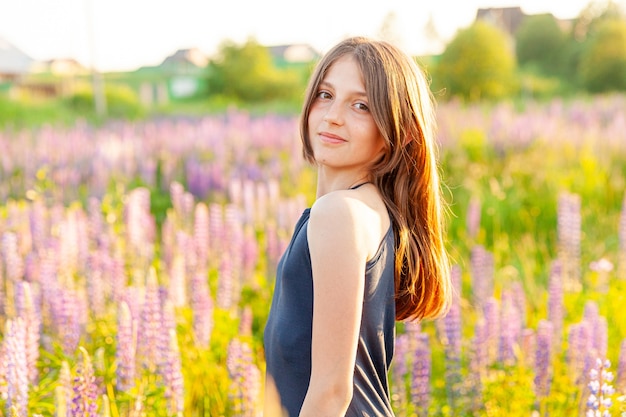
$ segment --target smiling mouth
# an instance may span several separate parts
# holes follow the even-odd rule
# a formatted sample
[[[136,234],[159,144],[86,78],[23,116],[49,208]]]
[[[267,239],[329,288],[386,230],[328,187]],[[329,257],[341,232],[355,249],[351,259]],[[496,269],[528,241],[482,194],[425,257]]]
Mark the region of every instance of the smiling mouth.
[[[322,132],[318,134],[318,135],[321,141],[325,143],[332,144],[337,144],[344,143],[347,141],[342,138],[336,135],[325,132]]]

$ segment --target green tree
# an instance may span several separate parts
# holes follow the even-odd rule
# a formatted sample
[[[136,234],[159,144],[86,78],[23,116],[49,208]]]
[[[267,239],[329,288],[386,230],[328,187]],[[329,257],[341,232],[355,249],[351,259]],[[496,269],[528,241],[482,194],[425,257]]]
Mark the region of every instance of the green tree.
[[[514,73],[516,66],[515,55],[510,37],[502,30],[485,22],[477,21],[467,28],[460,30],[447,46],[433,72],[433,88],[446,90],[448,96],[459,96],[469,100],[490,99],[499,99],[511,94],[517,90]]]
[[[218,95],[244,102],[259,102],[264,101],[292,99],[301,95],[302,89],[298,74],[289,70],[280,70],[275,67],[271,56],[267,48],[261,45],[255,39],[250,39],[242,45],[237,44],[229,40],[223,42],[215,59],[210,62],[208,76],[208,91],[210,95]]]
[[[581,61],[583,54],[588,47],[589,42],[605,20],[626,19],[626,12],[620,4],[612,0],[595,0],[589,2],[576,19],[574,19],[571,30],[566,41],[563,54],[565,58],[564,75],[569,82],[580,87],[581,80],[580,71]]]
[[[559,26],[555,17],[551,14],[543,14],[529,16],[523,20],[515,35],[516,43],[516,56],[519,65],[536,69],[542,74],[547,75],[556,75],[561,72],[563,65],[563,50],[565,39],[565,34]]]
[[[583,84],[587,90],[593,93],[612,91],[626,91],[626,20],[617,19],[603,21],[591,36],[582,54],[580,64],[580,73]]]

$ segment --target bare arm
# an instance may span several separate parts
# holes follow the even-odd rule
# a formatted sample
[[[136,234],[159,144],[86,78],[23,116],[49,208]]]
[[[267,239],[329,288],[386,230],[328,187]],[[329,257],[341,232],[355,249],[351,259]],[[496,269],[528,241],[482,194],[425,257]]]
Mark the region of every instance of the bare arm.
[[[319,199],[312,208],[308,228],[308,239],[312,265],[314,296],[312,340],[312,371],[309,387],[299,417],[343,417],[352,398],[354,368],[362,309],[365,265],[368,253],[362,234],[363,226],[359,227],[359,203],[340,194],[335,194]]]

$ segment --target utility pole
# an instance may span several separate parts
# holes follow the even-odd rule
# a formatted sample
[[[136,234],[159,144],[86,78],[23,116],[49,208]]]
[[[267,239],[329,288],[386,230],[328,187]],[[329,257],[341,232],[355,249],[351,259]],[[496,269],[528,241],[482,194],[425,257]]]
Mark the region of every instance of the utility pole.
[[[96,115],[103,118],[107,112],[107,107],[106,98],[104,92],[104,81],[102,75],[95,66],[95,51],[94,32],[93,15],[92,0],[86,0],[86,6],[85,10],[86,14],[86,19],[88,34],[88,38],[92,79],[92,86]]]

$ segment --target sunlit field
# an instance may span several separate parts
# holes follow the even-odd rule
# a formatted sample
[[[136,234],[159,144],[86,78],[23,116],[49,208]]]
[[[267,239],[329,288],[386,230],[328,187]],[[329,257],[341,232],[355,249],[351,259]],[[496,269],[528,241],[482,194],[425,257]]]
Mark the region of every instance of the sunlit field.
[[[254,116],[235,111],[217,116],[109,123],[98,128],[80,122],[73,126],[0,131],[0,416],[261,416],[265,366],[262,338],[272,293],[276,265],[302,210],[313,202],[316,172],[302,160],[296,118],[276,115]],[[610,96],[543,103],[475,105],[442,102],[438,108],[441,167],[448,207],[448,242],[457,294],[449,314],[440,320],[420,323],[398,323],[394,362],[389,376],[393,405],[398,416],[585,416],[590,411],[618,417],[626,415],[626,96]]]

